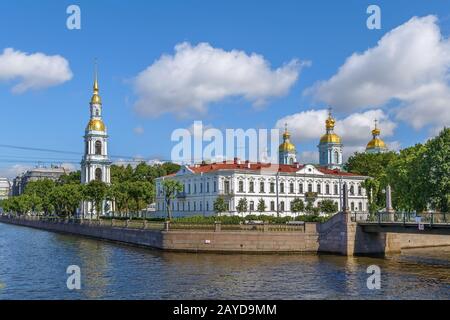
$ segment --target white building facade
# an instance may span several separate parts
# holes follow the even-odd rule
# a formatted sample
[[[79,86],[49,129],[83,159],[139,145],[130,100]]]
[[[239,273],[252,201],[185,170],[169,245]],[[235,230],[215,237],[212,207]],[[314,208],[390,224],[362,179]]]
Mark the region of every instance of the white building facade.
[[[223,197],[229,209],[223,214],[244,216],[250,214],[259,214],[258,204],[262,198],[267,209],[261,214],[281,216],[294,216],[298,214],[291,211],[291,204],[294,199],[299,198],[303,200],[305,204],[309,201],[317,206],[319,202],[327,199],[335,202],[338,206],[338,210],[342,209],[341,196],[344,182],[348,185],[349,197],[349,209],[354,212],[365,212],[368,208],[368,202],[365,190],[362,185],[366,177],[345,172],[312,165],[302,165],[298,164],[286,165],[274,165],[257,163],[241,162],[236,159],[232,162],[217,163],[192,166],[184,166],[174,175],[163,177],[156,179],[156,213],[160,216],[166,215],[166,207],[162,180],[167,179],[173,179],[179,181],[183,186],[183,190],[171,202],[173,216],[203,215],[208,216],[215,215],[214,203],[218,197]],[[248,212],[238,213],[237,206],[241,198],[246,198],[248,203]]]
[[[0,200],[7,199],[11,194],[11,182],[6,178],[0,178]]]

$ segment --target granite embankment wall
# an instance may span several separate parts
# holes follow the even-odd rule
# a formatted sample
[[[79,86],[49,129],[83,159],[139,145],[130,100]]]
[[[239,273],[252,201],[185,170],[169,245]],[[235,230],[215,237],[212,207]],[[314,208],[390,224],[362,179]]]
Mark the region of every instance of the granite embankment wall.
[[[339,213],[324,223],[305,223],[304,228],[300,228],[294,231],[266,231],[244,230],[237,231],[223,230],[210,231],[196,230],[158,230],[116,227],[103,225],[46,222],[35,220],[13,219],[5,217],[0,217],[0,222],[59,232],[68,233],[136,245],[171,251],[202,252],[257,253],[277,253],[326,252],[347,255],[397,252],[405,248],[450,245],[450,236],[419,234],[376,233],[364,232],[356,223],[351,221],[350,216],[344,213]]]

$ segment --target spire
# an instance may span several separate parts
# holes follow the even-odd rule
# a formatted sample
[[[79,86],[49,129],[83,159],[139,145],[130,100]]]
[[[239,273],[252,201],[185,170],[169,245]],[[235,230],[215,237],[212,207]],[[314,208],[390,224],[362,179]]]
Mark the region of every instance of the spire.
[[[94,78],[93,91],[93,95],[91,99],[91,104],[101,104],[101,98],[99,95],[98,75],[98,69],[97,60],[95,60],[94,65]]]
[[[335,121],[333,117],[332,116],[332,107],[328,108],[328,118],[326,120],[326,129],[328,133],[332,130],[334,129]]]

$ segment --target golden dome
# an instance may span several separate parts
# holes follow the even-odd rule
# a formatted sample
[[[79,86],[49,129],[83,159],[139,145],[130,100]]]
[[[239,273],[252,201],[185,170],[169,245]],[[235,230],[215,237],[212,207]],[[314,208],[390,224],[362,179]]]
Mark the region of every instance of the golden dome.
[[[329,133],[322,136],[320,140],[320,143],[341,143],[341,139],[337,134],[333,133]]]
[[[88,124],[87,128],[85,129],[88,131],[100,131],[104,132],[106,128],[102,120],[98,119],[92,119]]]
[[[384,141],[379,138],[374,138],[367,144],[366,149],[376,149],[374,148],[386,149],[386,145]]]
[[[280,152],[295,152],[296,150],[295,145],[290,142],[290,136],[291,136],[287,129],[287,124],[285,124],[285,131],[283,134],[283,142],[284,143],[280,144],[279,149]]]
[[[286,152],[295,152],[296,149],[294,145],[288,141],[284,141],[279,147],[279,151]]]

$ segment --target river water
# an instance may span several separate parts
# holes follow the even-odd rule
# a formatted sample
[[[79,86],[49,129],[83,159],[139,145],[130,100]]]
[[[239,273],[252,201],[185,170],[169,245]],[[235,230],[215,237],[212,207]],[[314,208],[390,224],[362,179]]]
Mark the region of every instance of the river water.
[[[401,254],[381,258],[367,257],[346,257],[331,255],[296,254],[292,255],[234,255],[171,253],[129,246],[0,223],[0,299],[450,299],[450,247],[406,250]],[[78,265],[81,270],[81,290],[68,290],[66,283],[68,276],[66,270],[69,265]],[[367,268],[371,265],[378,265],[381,271],[380,289],[368,290],[367,285]]]

